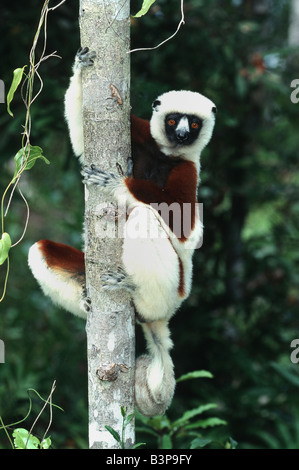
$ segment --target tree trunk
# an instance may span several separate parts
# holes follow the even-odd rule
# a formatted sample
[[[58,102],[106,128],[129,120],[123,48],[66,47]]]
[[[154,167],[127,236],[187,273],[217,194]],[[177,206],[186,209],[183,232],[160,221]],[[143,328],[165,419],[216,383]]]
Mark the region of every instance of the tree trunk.
[[[115,270],[121,264],[122,240],[118,235],[117,223],[121,215],[117,208],[107,202],[98,188],[89,186],[85,191],[85,239],[86,261],[87,292],[91,302],[91,310],[87,322],[89,421],[89,448],[117,448],[121,446],[104,426],[108,425],[121,435],[122,423],[121,406],[126,408],[128,414],[134,413],[134,378],[135,358],[134,315],[129,296],[124,291],[105,292],[101,287],[100,274],[108,270]],[[130,154],[130,105],[129,101],[130,79],[130,62],[129,53],[130,15],[129,1],[117,0],[80,0],[80,21],[81,45],[95,51],[97,55],[93,66],[83,73],[83,106],[85,165],[93,163],[104,170],[117,173],[119,166],[126,172],[127,159]],[[123,444],[125,448],[131,447],[134,441],[134,418],[126,428]]]

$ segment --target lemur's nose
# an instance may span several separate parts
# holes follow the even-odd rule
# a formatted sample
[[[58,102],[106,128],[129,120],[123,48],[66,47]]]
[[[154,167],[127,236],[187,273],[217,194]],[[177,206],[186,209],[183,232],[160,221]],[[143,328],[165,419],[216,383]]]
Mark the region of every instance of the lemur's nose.
[[[183,142],[187,140],[190,134],[188,131],[184,130],[178,130],[176,133],[176,138],[177,136],[178,141]]]

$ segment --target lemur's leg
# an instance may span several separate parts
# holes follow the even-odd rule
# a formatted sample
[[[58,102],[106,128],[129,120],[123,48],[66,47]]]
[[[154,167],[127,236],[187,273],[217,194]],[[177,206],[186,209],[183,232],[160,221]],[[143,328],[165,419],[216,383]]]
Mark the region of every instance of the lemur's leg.
[[[130,278],[123,268],[119,267],[116,271],[108,271],[100,276],[100,278],[103,283],[103,288],[107,290],[111,290],[124,289],[130,292],[130,293],[134,292],[135,288],[136,288],[132,281],[130,281]]]
[[[90,301],[86,296],[84,255],[81,251],[69,246],[47,240],[40,240],[31,247],[29,251],[28,262],[34,276],[40,285],[44,293],[52,299],[53,303],[80,317],[85,318],[90,308]]]
[[[84,67],[92,66],[96,55],[92,50],[91,53],[87,47],[78,49],[73,67],[73,75],[70,80],[70,84],[65,96],[65,117],[68,125],[70,138],[75,155],[79,157],[82,163],[84,158],[83,129],[82,104],[82,90],[81,75]]]

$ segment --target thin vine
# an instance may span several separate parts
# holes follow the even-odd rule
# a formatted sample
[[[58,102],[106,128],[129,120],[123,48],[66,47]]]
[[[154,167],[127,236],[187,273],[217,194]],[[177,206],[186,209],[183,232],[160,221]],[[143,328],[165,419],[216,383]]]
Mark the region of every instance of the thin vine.
[[[0,417],[0,430],[4,430],[12,448],[22,449],[31,448],[49,448],[51,444],[51,439],[46,437],[52,423],[53,407],[63,411],[61,407],[53,403],[52,397],[56,387],[56,381],[54,381],[52,385],[51,390],[47,399],[42,398],[40,394],[35,389],[31,388],[27,390],[29,402],[28,412],[25,417],[18,421],[7,425],[5,425],[1,416]],[[30,391],[36,394],[44,404],[33,423],[29,431],[23,428],[17,428],[13,431],[14,443],[8,431],[12,428],[26,421],[32,411],[32,399],[30,395]],[[50,409],[50,413],[49,422],[42,438],[42,440],[33,435],[34,428],[37,422],[48,405]]]
[[[9,250],[19,244],[23,239],[27,229],[30,213],[30,209],[27,201],[20,187],[20,179],[23,172],[32,168],[37,159],[41,159],[47,164],[51,163],[44,156],[41,148],[36,146],[32,146],[30,141],[31,127],[31,106],[40,94],[43,88],[43,81],[38,71],[39,67],[43,62],[51,57],[58,57],[56,51],[48,55],[45,54],[47,42],[47,21],[49,12],[53,11],[67,0],[62,0],[55,6],[49,7],[50,0],[45,0],[41,12],[38,26],[33,41],[29,56],[29,70],[27,74],[25,72],[26,66],[19,68],[14,71],[12,83],[7,96],[7,111],[13,118],[13,114],[10,107],[15,93],[24,77],[24,81],[21,88],[21,94],[26,110],[25,120],[22,133],[21,148],[14,157],[15,163],[15,171],[13,177],[5,189],[1,199],[0,211],[1,223],[0,256],[0,266],[6,262],[6,271],[2,295],[0,301],[1,303],[5,297],[9,272]],[[26,219],[22,235],[16,242],[12,244],[11,238],[8,232],[5,231],[5,226],[4,219],[7,215],[16,187],[26,207]],[[39,60],[36,60],[36,48],[43,30],[43,43],[42,52]],[[34,86],[35,76],[39,81],[39,89],[34,93]],[[10,195],[7,204],[5,212],[4,210],[4,202],[10,190]]]
[[[142,48],[137,48],[129,51],[129,53],[144,51],[149,51],[154,50],[160,47],[175,37],[179,31],[181,27],[181,26],[185,24],[184,9],[184,0],[180,0],[181,19],[180,20],[177,27],[176,31],[170,36],[157,45],[152,47]],[[141,10],[133,17],[139,17],[145,15],[148,11],[149,9],[156,0],[144,0]]]

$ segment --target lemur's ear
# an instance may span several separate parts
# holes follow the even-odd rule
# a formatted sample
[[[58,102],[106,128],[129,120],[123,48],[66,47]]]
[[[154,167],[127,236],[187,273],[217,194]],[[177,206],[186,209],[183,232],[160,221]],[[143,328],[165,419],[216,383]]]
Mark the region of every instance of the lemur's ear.
[[[213,108],[212,106],[212,111],[215,115],[217,113],[217,109],[215,105]]]
[[[159,100],[155,100],[152,105],[153,110],[154,110],[158,111],[158,107],[161,105],[161,101]]]

